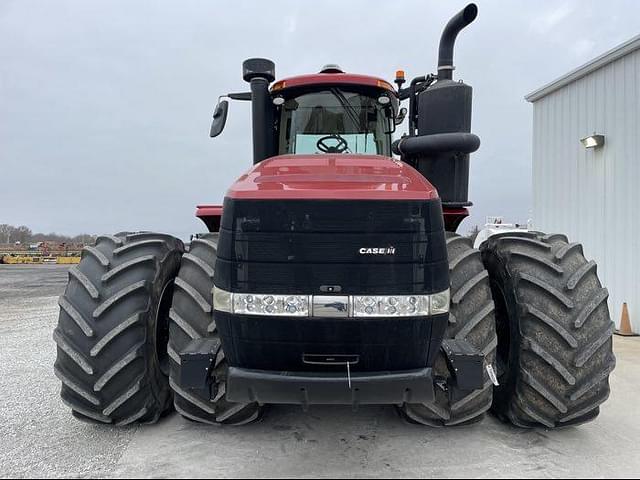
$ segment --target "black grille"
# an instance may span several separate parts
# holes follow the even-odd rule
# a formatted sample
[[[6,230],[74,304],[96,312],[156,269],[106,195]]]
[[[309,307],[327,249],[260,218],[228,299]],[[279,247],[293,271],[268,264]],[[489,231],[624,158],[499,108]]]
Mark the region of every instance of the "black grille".
[[[323,285],[338,285],[346,293],[396,294],[431,293],[448,288],[448,267],[441,207],[439,200],[422,201],[270,200],[238,200],[226,199],[218,248],[218,259],[215,281],[219,287],[230,291],[264,293],[318,293]],[[394,255],[361,254],[363,248],[394,249]]]
[[[296,263],[347,263],[370,264],[427,263],[442,260],[443,242],[441,232],[425,234],[411,233],[322,233],[318,232],[306,233],[289,232],[283,233],[265,233],[259,232],[251,233],[223,231],[218,246],[218,255],[222,258],[234,261]],[[359,252],[363,248],[389,248],[395,248],[393,255],[364,255]]]
[[[226,198],[224,204],[224,213],[221,228],[237,232],[305,232],[338,233],[342,232],[375,233],[414,232],[421,233],[443,230],[443,224],[440,200],[412,201],[351,200],[237,200]]]
[[[322,292],[321,287],[327,285],[340,286],[343,294],[411,294],[432,293],[448,289],[448,264],[440,262],[430,264],[418,263],[383,263],[379,264],[317,263],[291,264],[275,263],[235,262],[218,259],[215,275],[216,285],[225,290],[246,293],[292,293],[305,294]],[[225,279],[233,279],[230,285],[225,284]]]

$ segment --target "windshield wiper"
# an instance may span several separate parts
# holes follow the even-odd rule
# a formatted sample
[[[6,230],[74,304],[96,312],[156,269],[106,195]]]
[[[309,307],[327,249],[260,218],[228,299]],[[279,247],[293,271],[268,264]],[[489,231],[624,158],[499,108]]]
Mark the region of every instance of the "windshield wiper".
[[[337,88],[333,88],[329,91],[337,98],[341,105],[343,107],[354,124],[359,130],[361,129],[360,120],[357,113],[354,108]]]

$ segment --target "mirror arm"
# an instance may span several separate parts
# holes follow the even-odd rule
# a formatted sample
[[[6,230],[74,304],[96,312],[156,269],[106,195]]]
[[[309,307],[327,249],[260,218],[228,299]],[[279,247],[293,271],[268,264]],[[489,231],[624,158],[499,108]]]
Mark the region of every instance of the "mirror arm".
[[[241,92],[239,93],[230,93],[226,95],[225,96],[233,100],[246,101],[251,101],[252,97],[251,92]]]

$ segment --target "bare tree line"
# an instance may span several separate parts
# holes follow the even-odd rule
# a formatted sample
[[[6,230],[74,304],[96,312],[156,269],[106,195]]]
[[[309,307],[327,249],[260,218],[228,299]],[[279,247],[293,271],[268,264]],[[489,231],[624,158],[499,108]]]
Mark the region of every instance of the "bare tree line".
[[[0,243],[5,244],[10,244],[18,242],[22,244],[39,242],[44,241],[48,241],[60,243],[91,243],[95,241],[95,235],[85,234],[73,236],[69,236],[55,233],[35,233],[28,227],[23,225],[18,227],[6,224],[0,224]]]

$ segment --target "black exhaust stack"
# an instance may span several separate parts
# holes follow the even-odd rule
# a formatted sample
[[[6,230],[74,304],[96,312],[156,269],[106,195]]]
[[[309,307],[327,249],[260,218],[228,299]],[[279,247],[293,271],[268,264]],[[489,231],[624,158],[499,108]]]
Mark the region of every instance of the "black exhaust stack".
[[[243,79],[250,83],[252,108],[253,152],[253,163],[256,164],[275,154],[274,121],[274,109],[269,90],[269,84],[275,80],[275,64],[271,60],[259,58],[254,58],[243,61]]]
[[[439,47],[438,72],[438,80],[452,80],[454,67],[453,59],[454,47],[456,38],[459,32],[475,20],[479,11],[475,4],[469,4],[449,21],[445,27],[441,36]]]

